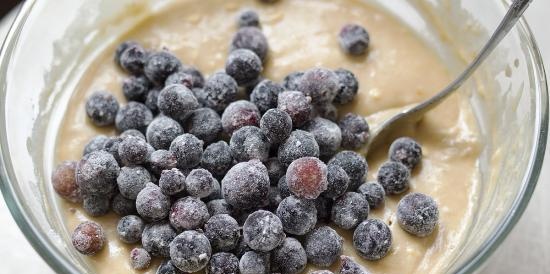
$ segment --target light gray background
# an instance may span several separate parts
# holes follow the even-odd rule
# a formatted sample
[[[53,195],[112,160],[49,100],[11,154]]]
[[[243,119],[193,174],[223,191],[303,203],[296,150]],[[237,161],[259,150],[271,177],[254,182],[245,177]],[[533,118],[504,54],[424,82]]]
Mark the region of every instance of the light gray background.
[[[517,225],[509,236],[487,263],[483,273],[522,273],[537,274],[550,273],[550,217],[547,212],[550,208],[550,199],[546,197],[550,192],[550,186],[547,182],[550,178],[550,159],[544,165],[538,186],[526,211]],[[19,230],[11,216],[1,196],[0,198],[0,259],[0,273],[39,274],[54,273],[33,249]],[[550,71],[550,33],[548,29],[550,9],[550,0],[535,0],[527,12],[527,19],[535,35],[545,61],[546,71]],[[0,37],[4,37],[8,23],[0,26]],[[548,149],[545,155],[547,160],[549,153]]]

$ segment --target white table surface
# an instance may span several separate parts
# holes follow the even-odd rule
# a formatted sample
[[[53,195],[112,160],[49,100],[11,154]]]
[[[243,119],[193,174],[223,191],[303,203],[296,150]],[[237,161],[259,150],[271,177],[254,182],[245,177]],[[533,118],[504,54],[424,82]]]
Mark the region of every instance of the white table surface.
[[[482,273],[514,273],[539,274],[550,273],[550,216],[544,212],[550,209],[550,200],[546,196],[550,191],[550,160],[547,160],[544,165],[539,183],[528,207],[519,222],[505,241],[488,261]],[[1,196],[0,197],[0,258],[0,273],[37,274],[54,273],[29,244],[12,218]],[[527,18],[538,42],[545,62],[546,71],[550,73],[550,33],[548,29],[548,23],[550,11],[550,0],[535,0],[527,12]],[[5,30],[5,24],[0,27],[0,37],[4,37]],[[550,145],[545,158],[549,159],[550,151]]]

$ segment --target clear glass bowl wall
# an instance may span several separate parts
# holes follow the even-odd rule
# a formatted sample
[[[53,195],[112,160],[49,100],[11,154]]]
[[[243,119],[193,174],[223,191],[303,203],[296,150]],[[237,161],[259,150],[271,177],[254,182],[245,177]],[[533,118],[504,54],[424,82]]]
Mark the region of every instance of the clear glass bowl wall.
[[[90,273],[89,262],[76,253],[70,245],[69,236],[56,209],[56,197],[50,185],[49,177],[53,163],[53,154],[57,131],[75,85],[89,62],[105,48],[116,41],[117,37],[148,15],[168,5],[170,1],[138,0],[29,1],[24,5],[14,24],[2,51],[0,69],[0,108],[1,188],[9,208],[21,229],[38,252],[57,273]],[[456,256],[447,267],[448,272],[470,273],[478,269],[505,237],[521,215],[537,182],[545,149],[548,118],[547,87],[541,58],[533,38],[525,22],[521,21],[462,91],[468,94],[477,116],[484,142],[484,150],[479,162],[482,172],[478,209],[466,239],[457,249]],[[458,72],[479,48],[504,14],[509,3],[505,1],[490,0],[436,1],[432,0],[378,1],[368,1],[382,6],[406,23],[431,45],[449,65],[452,72]]]

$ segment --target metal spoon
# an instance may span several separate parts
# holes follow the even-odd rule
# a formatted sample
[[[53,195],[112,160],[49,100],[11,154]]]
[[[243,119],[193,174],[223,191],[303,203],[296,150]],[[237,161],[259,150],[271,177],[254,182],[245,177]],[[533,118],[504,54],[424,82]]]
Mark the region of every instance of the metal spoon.
[[[384,120],[371,131],[371,135],[366,145],[365,151],[369,151],[370,148],[375,147],[379,144],[384,141],[386,136],[390,133],[406,125],[416,123],[429,111],[437,106],[447,98],[455,91],[468,79],[490,54],[513,27],[522,15],[532,0],[514,0],[509,9],[497,28],[494,32],[489,40],[475,58],[469,65],[457,78],[441,91],[432,97],[418,104],[405,107],[389,118]]]

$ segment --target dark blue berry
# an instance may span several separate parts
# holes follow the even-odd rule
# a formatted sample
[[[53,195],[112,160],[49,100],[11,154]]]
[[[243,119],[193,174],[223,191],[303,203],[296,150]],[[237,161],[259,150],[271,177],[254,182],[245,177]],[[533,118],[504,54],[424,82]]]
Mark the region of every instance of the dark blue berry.
[[[200,168],[198,169],[193,169],[188,175],[185,181],[186,190],[189,195],[194,197],[203,198],[207,197],[214,191],[215,183],[216,179],[214,179],[211,173],[204,169]]]
[[[224,251],[230,251],[237,246],[240,235],[240,228],[237,222],[234,218],[227,214],[219,214],[213,216],[208,220],[204,226],[204,231],[205,235],[209,240],[213,250],[217,252]]]
[[[290,135],[292,131],[292,120],[290,116],[285,112],[281,110],[277,109],[270,109],[263,115],[260,121],[260,127],[263,133],[269,140],[273,144],[278,144],[282,142],[287,139]]]
[[[254,159],[259,160],[263,162],[267,160],[269,156],[270,144],[267,138],[258,127],[252,126],[245,126],[235,131],[231,137],[230,142],[230,146],[233,157],[236,161],[241,162],[248,161]]]
[[[177,268],[172,264],[170,260],[164,260],[159,266],[157,270],[156,274],[185,274],[185,273]]]
[[[327,190],[322,193],[322,196],[333,199],[335,199],[339,197],[345,193],[348,187],[350,181],[349,177],[345,171],[341,166],[335,165],[327,165]]]
[[[331,215],[331,219],[335,224],[344,229],[350,230],[356,227],[360,223],[368,217],[369,211],[369,205],[365,197],[359,193],[353,192],[348,192],[343,195],[334,201],[332,208]]]
[[[113,198],[113,199],[111,203],[111,207],[114,213],[115,213],[120,216],[124,216],[128,215],[137,214],[136,203],[135,205],[135,200],[129,199],[126,198],[119,193]]]
[[[243,209],[255,208],[261,205],[268,197],[269,188],[270,184],[267,169],[260,161],[256,160],[250,160],[252,161],[239,163],[232,167],[225,176],[222,181],[222,194],[228,203],[236,208]]]
[[[128,101],[132,101],[145,102],[146,98],[151,86],[151,84],[148,79],[144,76],[131,76],[123,81],[122,90],[124,95]]]
[[[253,251],[248,251],[242,256],[239,262],[239,266],[240,274],[270,274],[270,253],[265,253]]]
[[[273,269],[275,271],[279,271],[280,273],[291,274],[297,274],[302,272],[305,268],[307,264],[307,258],[306,253],[300,242],[294,238],[288,238],[285,239],[283,243],[274,250],[273,251],[271,257]]]
[[[264,208],[267,210],[272,211],[270,212],[275,212],[279,204],[282,200],[283,199],[280,194],[279,190],[277,186],[270,186],[270,188],[268,194],[268,205]]]
[[[238,27],[258,27],[260,26],[259,17],[257,13],[253,10],[243,10],[239,15],[237,19],[237,23]]]
[[[103,151],[95,151],[83,157],[79,162],[76,169],[76,183],[83,195],[93,195],[112,194],[116,186],[116,181],[120,168],[113,156],[107,152]]]
[[[368,49],[370,38],[368,33],[365,28],[359,25],[355,24],[346,24],[341,30],[339,34],[339,40],[341,48],[347,53],[353,55],[361,55],[365,53]]]
[[[159,187],[163,194],[168,195],[175,195],[185,190],[185,181],[186,179],[184,174],[176,168],[165,170],[162,171],[159,181]]]
[[[219,214],[226,214],[233,215],[234,211],[233,207],[226,202],[225,199],[216,199],[209,201],[207,204],[208,211],[211,217],[212,216]]]
[[[87,214],[93,217],[97,217],[105,215],[109,213],[110,207],[110,197],[105,195],[85,195],[83,198],[82,208],[84,209]]]
[[[296,91],[287,91],[279,93],[278,97],[278,101],[277,108],[287,113],[291,117],[293,126],[296,127],[300,127],[302,126],[311,119],[313,108],[311,102],[311,97],[306,97],[302,92]]]
[[[170,198],[162,193],[159,187],[152,183],[148,183],[145,188],[141,190],[137,196],[136,201],[136,209],[140,216],[149,221],[158,221],[163,219],[167,217],[169,213],[170,209]]]
[[[338,118],[338,109],[332,104],[330,104],[326,103],[328,104],[317,105],[313,106],[313,116],[318,116],[322,118],[324,118],[333,122],[336,122]]]
[[[342,134],[340,129],[337,124],[329,120],[320,117],[316,117],[305,125],[303,128],[306,131],[310,132],[314,136],[316,141],[319,146],[320,154],[321,157],[330,157],[334,155],[340,148],[342,140]]]
[[[230,76],[223,72],[217,72],[212,75],[207,79],[202,92],[197,92],[195,93],[200,103],[206,107],[211,108],[218,112],[222,112],[230,103],[236,100],[237,96],[238,89],[237,82]]]
[[[151,262],[151,257],[150,255],[145,249],[141,248],[135,248],[131,250],[130,255],[130,264],[133,269],[138,270],[143,270],[148,268]]]
[[[186,197],[178,200],[171,206],[169,217],[172,227],[179,231],[193,229],[198,229],[203,227],[210,217],[206,204],[197,198],[191,197]]]
[[[285,77],[283,81],[283,88],[284,86],[285,90],[292,91],[296,91],[298,90],[298,86],[300,82],[301,77],[303,76],[304,72],[292,72]]]
[[[284,89],[281,85],[270,80],[263,80],[254,87],[250,96],[250,101],[257,106],[261,113],[265,113],[267,110],[272,109],[277,107],[278,94],[284,91]]]
[[[103,249],[106,239],[102,226],[94,222],[86,221],[87,222],[80,223],[75,229],[72,235],[71,240],[73,247],[79,252],[84,255],[94,255]]]
[[[397,219],[400,226],[406,231],[414,235],[421,237],[425,237],[431,234],[435,229],[439,220],[439,214],[438,205],[432,197],[421,193],[409,193],[402,198],[399,203],[397,209]]]
[[[146,97],[145,102],[144,104],[150,109],[153,114],[158,114],[159,111],[158,106],[158,94],[159,96],[161,90],[157,88],[152,88],[148,93]]]
[[[399,194],[404,192],[409,189],[409,184],[410,172],[406,166],[398,162],[393,162],[389,161],[381,165],[378,171],[377,177],[377,181],[382,185],[384,189],[387,194]]]
[[[409,168],[409,169],[413,169],[421,160],[422,156],[422,149],[420,145],[413,139],[408,137],[402,137],[395,140],[390,147],[389,152],[389,158],[393,161],[399,162],[403,164]]]
[[[288,185],[286,182],[286,176],[284,176],[280,178],[280,179],[277,186],[279,190],[282,199],[283,199],[292,195],[292,193],[288,187]]]
[[[145,222],[139,217],[134,215],[129,215],[122,217],[119,221],[117,225],[117,233],[120,240],[126,243],[136,243],[141,240],[143,231],[145,226]]]
[[[212,109],[208,108],[199,108],[190,113],[183,124],[184,128],[186,132],[194,135],[208,144],[213,142],[217,140],[222,131],[222,125],[221,118],[217,112]]]
[[[338,274],[368,274],[370,273],[366,270],[359,264],[350,257],[348,256],[341,256],[341,263]]]
[[[116,98],[111,94],[105,91],[99,91],[95,92],[87,99],[85,107],[86,113],[92,122],[97,126],[107,126],[111,125],[115,122],[115,118],[119,109],[119,104]]]
[[[392,235],[389,227],[383,222],[377,219],[370,219],[362,222],[355,230],[353,236],[353,246],[358,252],[360,256],[368,260],[378,260],[386,256],[392,244]]]
[[[224,252],[220,252],[212,255],[211,259],[206,268],[206,274],[239,274],[239,259],[233,254]]]
[[[304,246],[307,256],[308,262],[317,266],[328,267],[337,261],[343,250],[343,238],[333,229],[327,226],[320,226],[309,233],[306,237],[304,242]]]
[[[76,181],[76,177],[77,161],[64,161],[58,165],[52,174],[51,181],[52,179],[52,185],[57,194],[58,194],[65,199],[74,203],[82,202],[82,196],[79,188]]]
[[[183,129],[180,124],[176,121],[166,116],[161,115],[157,117],[151,122],[147,128],[146,134],[147,138],[147,142],[156,149],[168,149],[171,143],[175,138],[184,133]]]
[[[185,272],[196,272],[202,269],[206,266],[210,259],[212,251],[209,241],[205,235],[196,231],[185,231],[178,235],[170,244],[170,256],[172,263],[179,269]]]
[[[146,138],[144,134],[138,130],[134,129],[130,129],[121,133],[119,137],[121,138],[125,138],[129,136],[137,137],[142,139],[145,140],[146,140]]]
[[[176,231],[172,228],[168,222],[164,221],[156,223],[147,224],[144,229],[142,235],[141,241],[144,249],[152,255],[156,257],[161,257],[166,258],[170,257],[170,244],[176,236]]]
[[[150,53],[146,61],[143,71],[145,75],[150,81],[159,86],[165,83],[167,77],[180,69],[182,65],[178,58],[166,50]]]
[[[357,189],[361,184],[363,184],[367,174],[368,165],[365,158],[358,153],[353,151],[341,151],[334,156],[328,163],[330,165],[337,165],[343,168],[346,172],[350,178],[350,183],[348,187],[348,191],[353,191]]]
[[[134,166],[132,167],[122,167],[119,174],[117,178],[117,183],[120,194],[126,198],[130,199],[135,200],[140,191],[145,187],[147,183],[151,182],[151,177],[148,171],[144,168],[140,166]]]
[[[267,252],[272,250],[281,244],[285,238],[285,234],[283,230],[283,226],[280,219],[274,214],[268,211],[263,210],[259,210],[249,215],[244,224],[243,229],[243,233],[244,239],[249,247],[256,251]]]
[[[169,170],[177,167],[177,161],[175,155],[171,151],[163,150],[157,150],[152,153],[149,157],[148,164],[149,169],[155,176],[160,177],[163,170]]]
[[[104,135],[98,135],[91,139],[85,146],[83,151],[83,155],[86,155],[92,152],[102,150],[105,144],[109,139],[110,138]]]
[[[317,105],[331,103],[334,99],[338,91],[338,78],[336,74],[331,70],[323,68],[314,68],[305,72],[304,74],[300,79],[298,87],[298,90],[302,92],[307,96],[311,98],[313,104]]]
[[[224,141],[217,141],[219,142],[213,143],[206,147],[203,153],[201,161],[201,166],[210,172],[217,177],[223,177],[225,174],[233,164],[233,160],[230,146]]]
[[[383,187],[378,182],[374,181],[372,181],[361,185],[358,189],[358,192],[364,195],[368,202],[371,209],[374,209],[379,207],[384,203],[385,191]]]
[[[114,136],[115,137],[110,137],[108,141],[107,140],[103,147],[103,151],[104,151],[112,155],[116,161],[119,165],[123,165],[122,164],[118,151],[119,146],[123,139],[123,138],[118,137]]]
[[[233,132],[245,126],[259,126],[261,115],[257,107],[252,103],[248,101],[244,100],[240,100],[235,102],[230,103],[224,111],[221,117],[222,125],[224,132],[229,135],[233,134]]]
[[[184,134],[175,138],[170,146],[170,150],[175,156],[177,160],[177,164],[179,168],[184,169],[192,168],[196,166],[200,163],[202,157],[203,151],[203,142],[194,136],[190,134]]]
[[[365,118],[359,115],[352,113],[347,113],[339,122],[338,124],[342,132],[342,147],[348,149],[358,149],[366,143],[369,137],[369,126]]]
[[[182,85],[175,85],[166,86],[159,94],[157,100],[157,105],[160,112],[174,119],[179,121],[183,121],[188,114],[199,107],[197,99],[191,90],[186,87]]]
[[[238,30],[233,37],[231,43],[230,48],[230,52],[239,49],[248,49],[254,52],[261,60],[265,60],[267,56],[268,50],[268,43],[267,39],[260,29],[253,27],[243,27]]]
[[[246,49],[236,49],[231,51],[225,64],[225,72],[230,76],[236,81],[239,86],[244,86],[252,82],[258,78],[263,69],[262,62],[258,56],[253,51]]]
[[[164,84],[165,86],[174,85],[172,84],[182,85],[188,88],[188,89],[192,89],[193,87],[193,76],[190,74],[180,71],[178,71],[168,76]]]
[[[204,78],[201,72],[196,68],[192,66],[184,65],[183,64],[179,72],[182,72],[188,74],[192,76],[192,84],[193,88],[202,88],[204,85]]]
[[[299,199],[294,196],[289,196],[281,201],[276,211],[276,213],[283,225],[284,231],[290,234],[297,235],[304,235],[313,229],[317,221],[317,213],[314,200]]]
[[[118,45],[115,51],[115,54],[114,59],[117,64],[120,65],[120,59],[123,52],[131,46],[134,46],[139,44],[135,41],[129,40],[127,40]]]
[[[354,99],[357,94],[359,86],[358,81],[356,77],[351,71],[341,68],[334,71],[338,78],[338,91],[336,96],[333,101],[338,104],[345,104],[350,103]]]
[[[289,165],[295,160],[304,157],[319,157],[319,147],[312,133],[300,130],[294,130],[290,135],[278,148],[278,158],[281,163],[285,166]]]
[[[122,140],[118,147],[118,153],[121,161],[124,165],[128,166],[144,164],[148,159],[150,150],[149,147],[150,145],[144,140],[138,137],[128,136]]]
[[[115,125],[117,129],[121,132],[125,131],[129,129],[136,129],[144,132],[147,127],[153,119],[153,115],[150,109],[145,106],[144,104],[132,101],[127,104],[119,109],[116,115],[115,120]]]
[[[125,49],[120,56],[119,62],[121,67],[128,72],[135,75],[139,75],[143,73],[145,64],[148,57],[148,53],[143,47],[138,44],[132,44]]]

